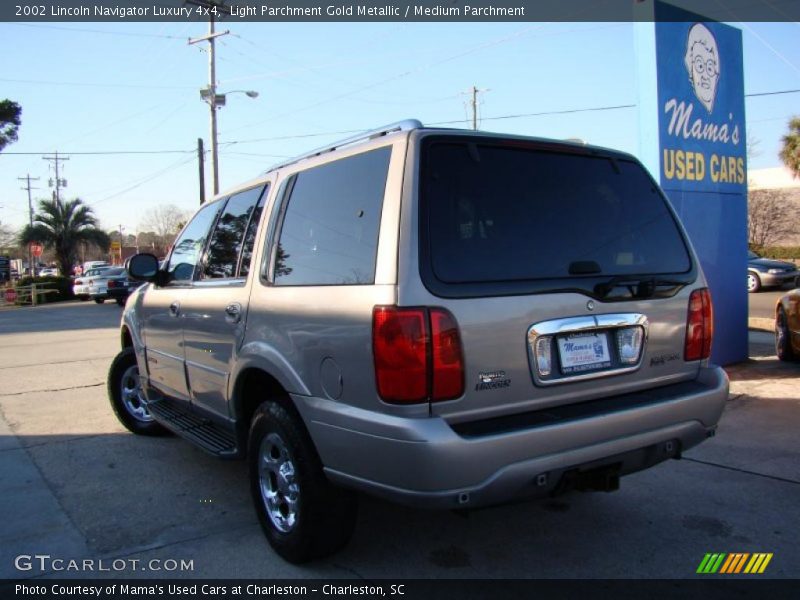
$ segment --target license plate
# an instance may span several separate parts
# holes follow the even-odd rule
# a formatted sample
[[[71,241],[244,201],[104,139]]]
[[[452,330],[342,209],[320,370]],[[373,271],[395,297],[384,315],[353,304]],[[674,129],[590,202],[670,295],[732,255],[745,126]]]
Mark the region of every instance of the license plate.
[[[606,368],[611,366],[607,337],[605,333],[596,334],[575,334],[557,339],[561,364],[562,374],[572,374]]]

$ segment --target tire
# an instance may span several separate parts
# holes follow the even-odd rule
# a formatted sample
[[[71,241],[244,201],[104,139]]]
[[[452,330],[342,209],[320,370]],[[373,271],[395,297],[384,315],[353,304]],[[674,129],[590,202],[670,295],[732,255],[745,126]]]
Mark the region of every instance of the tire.
[[[93,298],[95,303],[99,304],[103,304],[105,302],[105,298],[103,297],[99,297],[99,296]]]
[[[776,313],[775,330],[775,343],[776,355],[781,361],[792,362],[797,361],[798,357],[794,351],[792,345],[791,335],[786,315],[784,310],[781,306]]]
[[[333,554],[347,544],[355,528],[357,509],[357,499],[355,494],[332,485],[324,475],[320,459],[302,422],[276,401],[267,401],[256,410],[249,431],[248,452],[251,492],[259,521],[270,544],[278,555],[291,563],[298,564]]]
[[[126,304],[126,299],[122,298],[116,298],[116,302],[118,306],[124,307]]]
[[[747,280],[747,289],[748,293],[754,293],[758,292],[761,288],[761,281],[757,274],[752,272],[748,271]]]
[[[78,296],[81,302],[82,301],[88,301],[89,299],[89,297],[85,295],[80,295]]]
[[[135,434],[153,436],[165,435],[170,432],[156,422],[142,403],[142,391],[140,386],[139,371],[134,351],[131,346],[121,351],[112,362],[108,375],[108,393],[111,405],[118,419],[127,429]]]

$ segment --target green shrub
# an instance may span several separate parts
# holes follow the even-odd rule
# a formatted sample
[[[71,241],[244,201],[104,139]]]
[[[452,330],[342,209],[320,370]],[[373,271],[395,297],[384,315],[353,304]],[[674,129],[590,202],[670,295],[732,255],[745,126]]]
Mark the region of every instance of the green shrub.
[[[57,290],[58,293],[38,294],[37,303],[48,303],[69,300],[75,298],[72,291],[73,283],[72,278],[61,276],[54,276],[34,277],[26,276],[19,279],[17,283],[17,287],[29,286],[35,284],[37,287],[42,285],[42,289]]]
[[[763,257],[768,258],[784,260],[800,259],[800,246],[764,246],[766,247],[758,248],[752,247],[751,249]]]

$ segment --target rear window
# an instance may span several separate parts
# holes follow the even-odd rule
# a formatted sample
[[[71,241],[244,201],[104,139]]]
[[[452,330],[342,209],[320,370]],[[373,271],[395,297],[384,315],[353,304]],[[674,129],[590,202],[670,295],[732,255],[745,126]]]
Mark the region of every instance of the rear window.
[[[582,287],[608,276],[681,274],[693,269],[685,243],[666,201],[642,167],[635,162],[620,158],[539,146],[523,147],[520,142],[498,142],[438,141],[429,139],[423,147],[420,197],[421,205],[423,278],[441,290],[443,285],[500,284],[506,294],[524,290],[533,281],[540,290]]]

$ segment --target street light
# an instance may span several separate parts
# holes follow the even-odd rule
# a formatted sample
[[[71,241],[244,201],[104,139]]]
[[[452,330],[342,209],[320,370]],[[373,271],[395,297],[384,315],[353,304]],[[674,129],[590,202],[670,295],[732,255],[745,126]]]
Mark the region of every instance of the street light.
[[[218,156],[217,125],[217,121],[216,108],[225,106],[227,94],[242,93],[251,98],[257,98],[259,93],[252,90],[235,90],[225,93],[217,93],[215,86],[211,85],[200,89],[200,95],[202,100],[209,104],[210,110],[211,159],[212,181],[213,193],[218,195],[219,189]]]

